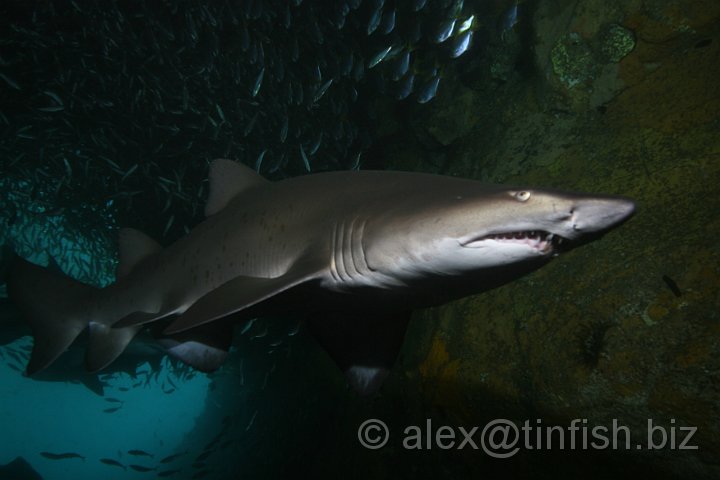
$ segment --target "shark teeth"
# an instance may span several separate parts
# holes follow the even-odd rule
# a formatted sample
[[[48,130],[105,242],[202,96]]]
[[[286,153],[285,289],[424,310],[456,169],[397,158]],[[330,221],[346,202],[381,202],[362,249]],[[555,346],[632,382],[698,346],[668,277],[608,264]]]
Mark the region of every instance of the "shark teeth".
[[[552,252],[553,248],[558,246],[562,243],[564,239],[558,235],[544,231],[518,231],[514,232],[507,232],[483,236],[465,244],[467,246],[471,246],[485,240],[506,241],[516,243],[526,244],[544,253]]]

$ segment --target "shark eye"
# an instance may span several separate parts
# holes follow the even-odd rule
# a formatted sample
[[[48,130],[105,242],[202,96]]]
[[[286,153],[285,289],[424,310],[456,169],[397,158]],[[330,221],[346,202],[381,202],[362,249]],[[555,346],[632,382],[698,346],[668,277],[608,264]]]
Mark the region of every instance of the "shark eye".
[[[520,201],[524,202],[528,200],[532,194],[528,191],[520,191],[516,193],[515,192],[515,197]]]

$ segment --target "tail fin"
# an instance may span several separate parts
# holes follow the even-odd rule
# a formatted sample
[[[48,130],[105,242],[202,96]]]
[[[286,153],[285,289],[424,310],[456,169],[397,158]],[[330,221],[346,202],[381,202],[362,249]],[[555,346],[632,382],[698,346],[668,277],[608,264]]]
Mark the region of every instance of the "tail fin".
[[[16,304],[30,325],[34,338],[34,343],[30,361],[25,374],[30,375],[45,368],[55,361],[73,342],[88,324],[86,307],[88,298],[96,288],[76,281],[60,272],[44,268],[16,257],[10,270],[8,281],[8,292],[10,297]]]

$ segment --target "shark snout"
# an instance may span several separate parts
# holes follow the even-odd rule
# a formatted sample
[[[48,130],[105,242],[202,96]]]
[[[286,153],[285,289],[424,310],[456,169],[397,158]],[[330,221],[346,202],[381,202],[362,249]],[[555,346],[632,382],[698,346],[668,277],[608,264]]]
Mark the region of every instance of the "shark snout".
[[[579,234],[603,232],[619,225],[630,217],[635,212],[635,203],[630,199],[623,197],[594,197],[577,201],[573,208],[569,219],[573,233]]]

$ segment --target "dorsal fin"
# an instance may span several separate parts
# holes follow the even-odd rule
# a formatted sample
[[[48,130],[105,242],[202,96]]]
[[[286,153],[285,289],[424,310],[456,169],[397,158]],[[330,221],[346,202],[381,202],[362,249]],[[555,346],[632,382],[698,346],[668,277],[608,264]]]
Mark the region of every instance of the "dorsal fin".
[[[118,242],[119,246],[119,261],[116,272],[116,277],[120,278],[128,275],[137,264],[144,259],[160,251],[162,248],[157,242],[140,231],[130,228],[122,228],[119,232]]]
[[[251,187],[268,182],[248,167],[228,159],[216,159],[210,164],[209,181],[209,194],[208,201],[205,208],[205,215],[208,216],[215,214],[224,208],[228,204],[230,200],[243,191]]]

